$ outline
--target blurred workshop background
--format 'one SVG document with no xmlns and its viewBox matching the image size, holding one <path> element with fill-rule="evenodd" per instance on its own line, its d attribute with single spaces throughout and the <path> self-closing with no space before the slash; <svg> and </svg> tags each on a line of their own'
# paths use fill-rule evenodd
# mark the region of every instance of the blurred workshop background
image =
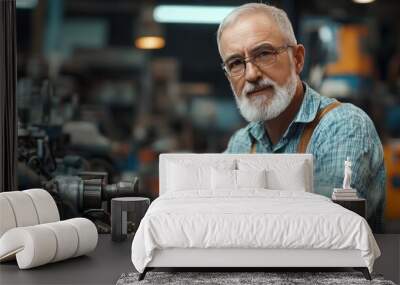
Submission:
<svg viewBox="0 0 400 285">
<path fill-rule="evenodd" d="M 236 107 L 230 87 L 221 68 L 216 42 L 216 31 L 221 20 L 232 8 L 250 1 L 198 0 L 193 1 L 167 0 L 16 0 L 18 82 L 17 87 L 18 130 L 18 183 L 20 189 L 36 187 L 71 187 L 75 182 L 71 179 L 81 172 L 96 174 L 116 189 L 128 186 L 116 183 L 139 178 L 139 195 L 155 198 L 158 194 L 158 154 L 165 152 L 220 152 L 224 150 L 232 133 L 245 124 Z M 266 2 L 284 9 L 293 23 L 298 40 L 306 46 L 306 65 L 301 77 L 323 95 L 358 105 L 372 118 L 384 146 L 387 174 L 386 232 L 400 234 L 400 0 L 339 0 L 331 1 L 309 0 L 282 0 Z M 95 190 L 97 179 L 89 179 L 75 186 Z"/>
</svg>

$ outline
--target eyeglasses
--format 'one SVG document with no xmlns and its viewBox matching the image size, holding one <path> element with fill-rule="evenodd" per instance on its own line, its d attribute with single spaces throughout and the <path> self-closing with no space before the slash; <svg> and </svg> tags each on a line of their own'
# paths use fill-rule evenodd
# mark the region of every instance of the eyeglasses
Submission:
<svg viewBox="0 0 400 285">
<path fill-rule="evenodd" d="M 275 63 L 277 59 L 277 55 L 285 51 L 289 48 L 294 47 L 291 45 L 285 45 L 285 46 L 274 48 L 269 47 L 271 46 L 265 47 L 266 46 L 257 48 L 255 52 L 250 57 L 244 58 L 237 57 L 230 59 L 223 63 L 222 62 L 222 67 L 225 72 L 231 77 L 237 77 L 242 76 L 245 72 L 247 63 L 250 62 L 257 66 L 258 68 L 263 69 Z"/>
</svg>

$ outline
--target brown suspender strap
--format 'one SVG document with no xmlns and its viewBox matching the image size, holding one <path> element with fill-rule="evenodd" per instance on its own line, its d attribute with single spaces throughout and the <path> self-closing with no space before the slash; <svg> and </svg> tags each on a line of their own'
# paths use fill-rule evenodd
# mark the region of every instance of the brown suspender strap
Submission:
<svg viewBox="0 0 400 285">
<path fill-rule="evenodd" d="M 250 152 L 251 154 L 255 154 L 256 152 L 256 144 L 253 140 Z"/>
<path fill-rule="evenodd" d="M 307 124 L 303 132 L 298 146 L 297 153 L 305 153 L 314 130 L 319 123 L 323 116 L 327 113 L 340 105 L 341 103 L 337 101 L 335 101 L 327 106 L 323 109 L 318 112 L 314 120 Z M 252 154 L 256 153 L 256 143 L 253 141 L 250 152 Z"/>
<path fill-rule="evenodd" d="M 314 120 L 312 121 L 306 125 L 301 136 L 297 151 L 297 153 L 305 153 L 314 130 L 319 123 L 323 116 L 332 110 L 340 105 L 341 103 L 337 101 L 335 101 L 327 106 L 323 109 L 318 112 Z"/>
</svg>

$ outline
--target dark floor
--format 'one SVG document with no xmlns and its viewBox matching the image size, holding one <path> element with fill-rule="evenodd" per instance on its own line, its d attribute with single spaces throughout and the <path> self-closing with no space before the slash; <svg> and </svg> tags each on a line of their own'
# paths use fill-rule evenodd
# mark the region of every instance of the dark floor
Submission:
<svg viewBox="0 0 400 285">
<path fill-rule="evenodd" d="M 9 262 L 0 265 L 0 285 L 17 284 L 115 284 L 121 274 L 125 272 L 133 272 L 134 268 L 131 262 L 130 256 L 131 246 L 131 240 L 119 243 L 111 241 L 111 235 L 99 235 L 99 241 L 96 250 L 91 253 L 87 256 L 83 256 L 26 270 L 19 270 L 16 262 Z"/>
<path fill-rule="evenodd" d="M 119 243 L 112 242 L 109 235 L 100 235 L 98 245 L 95 251 L 88 255 L 28 270 L 19 270 L 15 262 L 11 262 L 0 265 L 0 285 L 17 284 L 115 284 L 121 274 L 125 272 L 135 271 L 130 259 L 130 250 L 131 240 Z M 393 281 L 398 284 L 400 281 L 400 234 L 386 234 L 384 235 L 375 235 L 376 239 L 382 252 L 382 256 L 375 262 L 374 272 L 383 274 L 385 278 Z"/>
</svg>

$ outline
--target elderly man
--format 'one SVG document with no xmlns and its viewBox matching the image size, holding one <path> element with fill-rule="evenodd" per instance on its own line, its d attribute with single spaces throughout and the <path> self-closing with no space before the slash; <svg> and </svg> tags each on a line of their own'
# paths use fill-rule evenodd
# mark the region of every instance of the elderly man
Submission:
<svg viewBox="0 0 400 285">
<path fill-rule="evenodd" d="M 300 153 L 305 152 L 314 154 L 314 188 L 317 193 L 330 197 L 334 187 L 342 187 L 344 162 L 348 156 L 353 163 L 352 187 L 358 189 L 358 195 L 367 199 L 367 219 L 375 232 L 381 232 L 385 197 L 385 173 L 382 146 L 372 121 L 362 110 L 351 104 L 338 102 L 320 95 L 299 78 L 304 64 L 305 50 L 303 45 L 297 43 L 290 21 L 283 10 L 264 4 L 253 3 L 240 6 L 230 13 L 220 24 L 217 35 L 218 47 L 223 63 L 223 68 L 230 83 L 238 107 L 242 115 L 250 124 L 239 130 L 231 137 L 226 152 L 231 153 Z"/>
</svg>

